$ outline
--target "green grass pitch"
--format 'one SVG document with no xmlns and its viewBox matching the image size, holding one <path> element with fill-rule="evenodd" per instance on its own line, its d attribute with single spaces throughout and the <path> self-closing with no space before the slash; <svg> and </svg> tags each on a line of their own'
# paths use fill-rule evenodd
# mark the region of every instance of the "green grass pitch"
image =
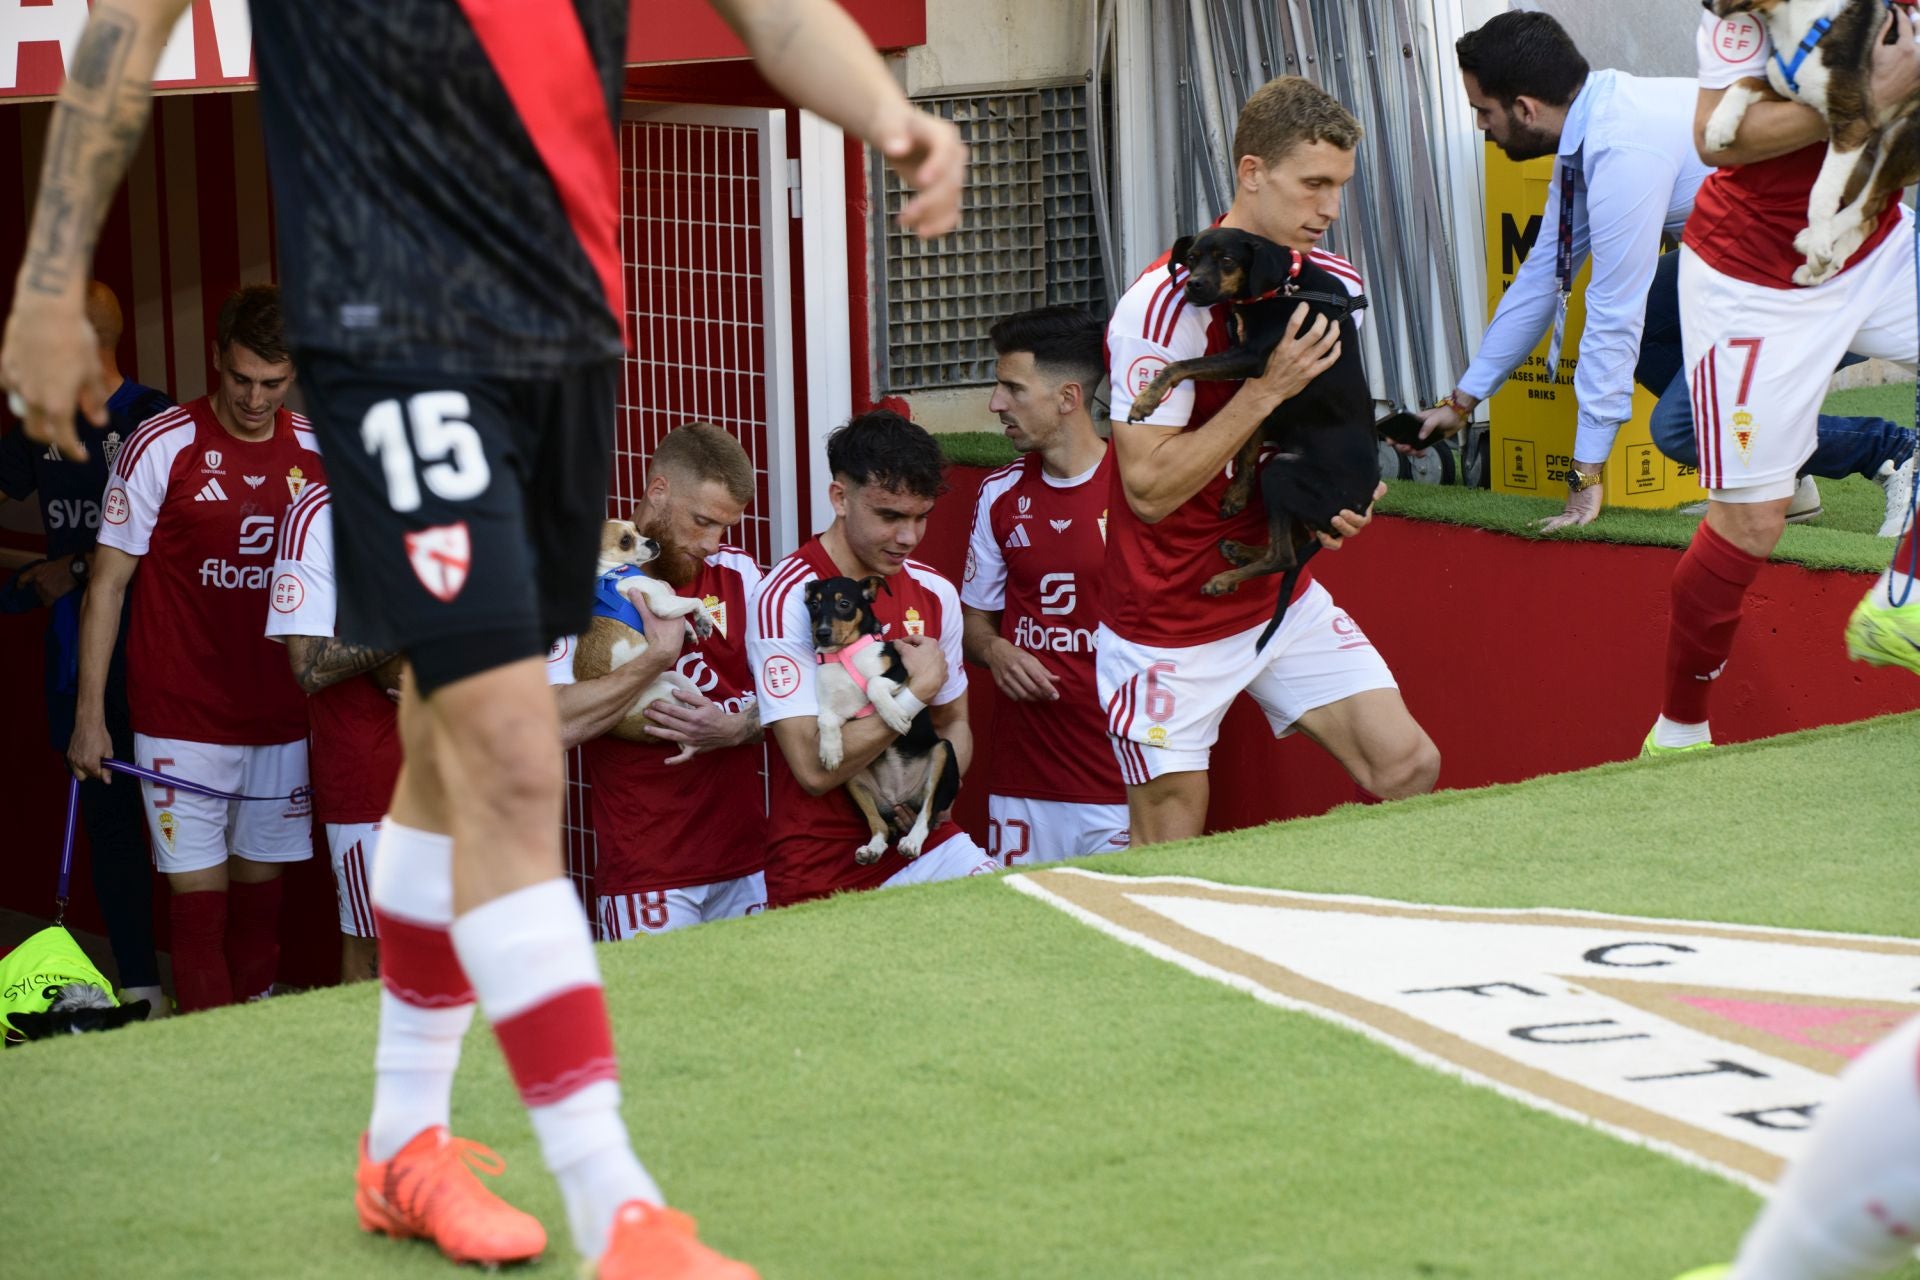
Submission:
<svg viewBox="0 0 1920 1280">
<path fill-rule="evenodd" d="M 1134 950 L 985 878 L 845 899 L 599 950 L 623 1059 L 626 1119 L 653 1173 L 716 1245 L 753 1261 L 769 1279 L 1295 1277 L 1307 1280 L 1660 1280 L 1729 1255 L 1758 1202 L 1734 1184 L 1427 1069 L 1326 1021 L 1275 1009 Z M 1632 762 L 1505 787 L 1430 797 L 1091 861 L 1100 870 L 1467 905 L 1546 906 L 1895 935 L 1913 934 L 1911 814 L 1920 714 L 1731 747 L 1660 765 Z M 353 1154 L 367 1105 L 377 992 L 367 984 L 7 1052 L 0 1064 L 10 1101 L 0 1114 L 0 1189 L 12 1223 L 0 1272 L 23 1277 L 430 1277 L 450 1274 L 430 1247 L 362 1236 L 351 1211 Z M 508 1158 L 499 1190 L 546 1221 L 556 1243 L 527 1276 L 572 1275 L 561 1208 L 490 1037 L 475 1030 L 455 1097 L 456 1126 Z"/>
</svg>

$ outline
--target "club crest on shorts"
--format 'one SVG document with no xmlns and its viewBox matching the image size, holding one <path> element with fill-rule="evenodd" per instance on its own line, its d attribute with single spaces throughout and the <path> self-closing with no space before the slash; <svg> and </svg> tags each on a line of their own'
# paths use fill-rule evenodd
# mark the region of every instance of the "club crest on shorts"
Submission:
<svg viewBox="0 0 1920 1280">
<path fill-rule="evenodd" d="M 454 524 L 431 527 L 404 535 L 409 561 L 418 579 L 426 590 L 444 603 L 451 603 L 460 593 L 467 579 L 471 562 L 471 547 L 467 523 L 463 521 Z"/>
<path fill-rule="evenodd" d="M 175 847 L 176 827 L 176 821 L 174 815 L 169 811 L 163 810 L 158 815 L 157 824 L 161 837 L 170 851 Z"/>
<path fill-rule="evenodd" d="M 1184 877 L 1115 877 L 1076 869 L 1039 870 L 1006 882 L 1108 935 L 1268 1004 L 1325 1019 L 1423 1064 L 1526 1105 L 1586 1124 L 1760 1191 L 1806 1147 L 1844 1067 L 1920 1010 L 1914 979 L 1920 940 L 1548 909 L 1499 910 L 1249 888 Z"/>
<path fill-rule="evenodd" d="M 1754 435 L 1752 414 L 1745 410 L 1739 410 L 1733 414 L 1733 437 L 1743 463 L 1750 461 L 1750 457 Z"/>
</svg>

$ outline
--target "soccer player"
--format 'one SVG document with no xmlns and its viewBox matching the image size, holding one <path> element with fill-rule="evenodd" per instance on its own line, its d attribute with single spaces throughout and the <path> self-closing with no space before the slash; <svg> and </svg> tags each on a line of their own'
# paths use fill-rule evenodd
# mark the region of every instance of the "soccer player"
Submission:
<svg viewBox="0 0 1920 1280">
<path fill-rule="evenodd" d="M 740 443 L 718 426 L 696 422 L 668 432 L 650 457 L 644 492 L 632 521 L 661 547 L 661 556 L 646 568 L 685 597 L 702 601 L 714 628 L 703 641 L 678 622 L 686 645 L 671 644 L 672 668 L 693 682 L 699 692 L 676 691 L 675 702 L 653 704 L 647 715 L 666 747 L 601 736 L 586 742 L 582 753 L 597 840 L 596 913 L 603 940 L 623 940 L 758 912 L 766 907 L 766 825 L 762 735 L 747 655 L 748 603 L 762 576 L 748 553 L 723 541 L 755 494 L 752 464 Z M 681 749 L 696 754 L 675 764 Z"/>
<path fill-rule="evenodd" d="M 1254 645 L 1276 611 L 1280 575 L 1256 578 L 1226 597 L 1206 598 L 1200 588 L 1226 565 L 1217 548 L 1224 537 L 1264 546 L 1267 515 L 1258 500 L 1231 521 L 1219 515 L 1235 455 L 1268 416 L 1338 358 L 1339 330 L 1300 307 L 1260 377 L 1243 382 L 1183 382 L 1142 423 L 1126 421 L 1135 393 L 1169 363 L 1226 349 L 1226 310 L 1189 307 L 1183 293 L 1184 273 L 1168 274 L 1164 256 L 1125 293 L 1108 327 L 1115 468 L 1108 529 L 1105 618 L 1096 643 L 1099 692 L 1128 791 L 1132 840 L 1136 846 L 1201 835 L 1208 805 L 1208 758 L 1228 706 L 1243 689 L 1260 705 L 1277 737 L 1299 730 L 1332 754 L 1366 793 L 1388 800 L 1431 791 L 1439 773 L 1439 753 L 1404 705 L 1390 671 L 1359 627 L 1306 571 L 1280 630 L 1260 652 Z M 1309 254 L 1358 294 L 1361 280 L 1350 263 L 1315 247 L 1339 214 L 1340 191 L 1353 173 L 1361 129 L 1348 111 L 1305 78 L 1281 76 L 1255 91 L 1240 115 L 1234 141 L 1235 199 L 1222 222 Z M 1368 517 L 1347 512 L 1335 522 L 1341 534 L 1355 534 Z"/>
<path fill-rule="evenodd" d="M 254 10 L 262 113 L 281 226 L 281 264 L 310 403 L 332 458 L 342 639 L 407 655 L 411 670 L 400 712 L 405 763 L 381 836 L 372 887 L 384 988 L 372 1115 L 356 1182 L 364 1229 L 432 1239 L 451 1257 L 500 1263 L 540 1252 L 544 1230 L 485 1191 L 446 1128 L 453 1071 L 476 998 L 484 1004 L 565 1202 L 574 1244 L 603 1277 L 742 1277 L 752 1273 L 703 1247 L 634 1156 L 620 1116 L 616 1062 L 585 916 L 563 872 L 560 844 L 563 778 L 556 707 L 542 669 L 551 641 L 585 624 L 611 445 L 624 314 L 614 125 L 629 8 L 628 1 L 306 0 Z M 25 403 L 28 432 L 78 453 L 70 418 L 76 403 L 97 419 L 100 394 L 78 301 L 100 222 L 145 124 L 153 69 L 186 0 L 99 0 L 69 63 L 0 364 L 0 380 Z M 916 192 L 899 216 L 917 234 L 938 234 L 956 223 L 966 155 L 953 126 L 913 109 L 850 18 L 829 0 L 714 0 L 776 88 L 879 147 Z"/>
<path fill-rule="evenodd" d="M 1846 351 L 1914 363 L 1920 332 L 1916 327 L 1913 218 L 1896 199 L 1889 199 L 1871 236 L 1835 276 L 1811 288 L 1794 284 L 1794 272 L 1806 261 L 1793 242 L 1806 223 L 1808 198 L 1826 153 L 1827 124 L 1817 111 L 1795 102 L 1764 100 L 1750 105 L 1730 146 L 1716 153 L 1706 150 L 1706 124 L 1730 86 L 1748 76 L 1764 76 L 1772 48 L 1763 25 L 1749 13 L 1723 18 L 1704 12 L 1696 38 L 1700 74 L 1695 133 L 1704 159 L 1722 166 L 1703 183 L 1685 231 L 1678 270 L 1685 359 L 1698 428 L 1702 483 L 1710 493 L 1708 513 L 1674 571 L 1662 710 L 1641 748 L 1644 756 L 1710 747 L 1709 697 L 1732 652 L 1746 593 L 1781 535 L 1797 473 L 1815 447 L 1815 422 L 1831 370 Z M 1848 649 L 1856 657 L 1920 666 L 1899 633 L 1915 624 L 1920 608 L 1896 611 L 1877 590 L 1862 601 L 1848 627 Z M 1889 18 L 1895 51 L 1910 67 L 1920 59 L 1912 20 L 1897 7 Z"/>
<path fill-rule="evenodd" d="M 989 669 L 1007 704 L 996 718 L 988 772 L 989 851 L 1008 867 L 1123 849 L 1130 842 L 1125 788 L 1109 747 L 1095 680 L 1094 638 L 1100 612 L 1113 455 L 1094 427 L 1093 407 L 1106 373 L 1104 320 L 1062 305 L 1003 318 L 990 332 L 998 357 L 989 411 L 997 415 L 1022 459 L 987 476 L 977 497 L 962 595 L 967 659 Z"/>
<path fill-rule="evenodd" d="M 1822 1108 L 1808 1148 L 1791 1166 L 1746 1237 L 1733 1266 L 1692 1272 L 1681 1280 L 1868 1280 L 1912 1259 L 1920 1233 L 1920 1018 L 1911 1019 L 1869 1049 L 1843 1072 L 1834 1101 Z"/>
<path fill-rule="evenodd" d="M 1541 522 L 1543 530 L 1590 523 L 1602 507 L 1601 471 L 1620 425 L 1631 415 L 1635 381 L 1660 398 L 1651 423 L 1654 440 L 1670 458 L 1698 466 L 1687 380 L 1681 371 L 1676 257 L 1659 253 L 1663 233 L 1678 236 L 1711 169 L 1697 156 L 1693 134 L 1697 87 L 1693 80 L 1640 78 L 1613 70 L 1593 71 L 1557 20 L 1541 12 L 1500 14 L 1455 45 L 1469 102 L 1486 134 L 1514 161 L 1556 156 L 1538 241 L 1499 304 L 1475 359 L 1443 403 L 1423 414 L 1429 434 L 1449 435 L 1463 427 L 1473 407 L 1499 389 L 1555 322 L 1555 303 L 1591 252 L 1593 271 L 1574 387 L 1579 410 L 1566 512 Z M 1815 450 L 1805 464 L 1785 518 L 1792 523 L 1821 515 L 1821 497 L 1812 477 L 1868 476 L 1884 488 L 1886 506 L 1882 536 L 1898 536 L 1913 481 L 1914 433 L 1882 419 L 1820 417 Z"/>
<path fill-rule="evenodd" d="M 843 728 L 843 760 L 830 770 L 820 760 L 815 672 L 819 660 L 806 601 L 806 584 L 829 577 L 883 578 L 887 585 L 870 606 L 908 671 L 907 690 L 897 696 L 910 715 L 929 706 L 935 731 L 951 743 L 963 776 L 970 765 L 974 746 L 967 714 L 960 600 L 952 585 L 929 566 L 911 559 L 942 486 L 944 459 L 928 432 L 895 412 L 877 410 L 853 418 L 828 439 L 829 495 L 836 516 L 830 527 L 773 567 L 750 603 L 748 655 L 755 679 L 760 717 L 778 748 L 771 770 L 766 881 L 770 906 L 785 906 L 842 891 L 933 881 L 993 872 L 998 865 L 943 813 L 916 859 L 908 860 L 892 847 L 877 861 L 861 867 L 853 855 L 871 833 L 843 784 L 875 760 L 898 737 L 877 714 L 849 722 Z"/>
<path fill-rule="evenodd" d="M 228 792 L 285 798 L 278 801 L 224 801 L 140 781 L 155 862 L 171 883 L 172 964 L 179 1007 L 189 1012 L 265 995 L 277 971 L 283 866 L 312 857 L 305 702 L 280 649 L 263 635 L 277 522 L 305 486 L 325 479 L 307 422 L 283 408 L 295 371 L 283 338 L 279 293 L 273 286 L 254 286 L 233 294 L 220 308 L 213 354 L 219 382 L 212 394 L 151 419 L 121 445 L 104 493 L 99 542 L 81 616 L 78 701 L 68 760 L 77 778 L 107 780 L 102 760 L 130 748 L 132 763 Z M 129 585 L 140 569 L 140 588 L 133 593 L 126 671 L 133 741 L 115 743 L 106 721 L 106 685 Z"/>
<path fill-rule="evenodd" d="M 377 977 L 377 940 L 369 887 L 380 827 L 401 766 L 397 703 L 400 681 L 395 653 L 350 644 L 336 635 L 337 601 L 331 496 L 328 485 L 310 482 L 284 516 L 279 531 L 264 634 L 285 644 L 287 662 L 308 703 L 309 761 L 315 817 L 324 827 L 336 882 L 341 936 L 341 981 L 350 982 Z"/>
<path fill-rule="evenodd" d="M 9 565 L 0 550 L 0 565 L 22 569 L 15 582 L 23 607 L 49 606 L 54 612 L 47 634 L 45 683 L 50 737 L 63 757 L 76 719 L 79 620 L 109 469 L 140 423 L 175 406 L 164 393 L 125 378 L 118 368 L 116 351 L 124 326 L 119 300 L 103 282 L 92 281 L 85 294 L 85 314 L 95 340 L 108 420 L 101 428 L 81 417 L 75 426 L 89 453 L 84 463 L 67 460 L 51 447 L 35 445 L 19 430 L 0 438 L 0 502 L 37 495 L 46 541 L 46 557 Z M 152 867 L 139 788 L 129 783 L 115 788 L 96 778 L 81 784 L 80 804 L 90 849 L 91 884 L 106 925 L 124 1000 L 148 999 L 151 1019 L 166 1012 L 152 930 Z M 132 743 L 126 687 L 126 627 L 118 631 L 106 674 L 103 708 L 110 737 L 120 743 Z"/>
</svg>

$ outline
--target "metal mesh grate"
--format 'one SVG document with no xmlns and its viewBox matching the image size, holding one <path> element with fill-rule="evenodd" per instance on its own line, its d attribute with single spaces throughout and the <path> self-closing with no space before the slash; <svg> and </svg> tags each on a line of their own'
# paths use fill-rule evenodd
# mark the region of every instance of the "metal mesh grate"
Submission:
<svg viewBox="0 0 1920 1280">
<path fill-rule="evenodd" d="M 758 144 L 752 128 L 627 120 L 619 126 L 622 179 L 622 249 L 632 347 L 624 359 L 607 508 L 609 518 L 625 518 L 641 495 L 647 460 L 665 432 L 693 420 L 712 421 L 739 439 L 754 465 L 756 494 L 742 522 L 728 537 L 765 566 L 773 554 L 767 431 L 768 401 L 761 258 L 762 226 Z M 569 752 L 564 835 L 568 873 L 590 906 L 597 849 L 580 751 Z"/>
<path fill-rule="evenodd" d="M 882 262 L 885 350 L 878 372 L 884 390 L 903 391 L 990 383 L 994 357 L 986 332 L 1007 314 L 1051 303 L 1070 303 L 1102 310 L 1106 305 L 1094 221 L 1091 183 L 1085 146 L 1086 86 L 1076 84 L 982 94 L 951 95 L 921 99 L 919 105 L 956 123 L 971 149 L 965 220 L 959 233 L 926 243 L 899 229 L 896 218 L 907 194 L 893 171 L 879 164 L 876 243 L 883 246 Z"/>
</svg>

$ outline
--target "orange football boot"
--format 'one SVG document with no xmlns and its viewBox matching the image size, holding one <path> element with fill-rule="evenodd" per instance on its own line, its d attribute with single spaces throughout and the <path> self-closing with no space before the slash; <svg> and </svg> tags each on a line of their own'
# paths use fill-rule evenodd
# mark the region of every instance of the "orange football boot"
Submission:
<svg viewBox="0 0 1920 1280">
<path fill-rule="evenodd" d="M 398 1239 L 430 1239 L 450 1261 L 488 1265 L 532 1259 L 544 1249 L 547 1235 L 538 1220 L 504 1202 L 483 1185 L 476 1173 L 499 1175 L 505 1164 L 492 1150 L 476 1142 L 453 1138 L 443 1125 L 422 1130 L 387 1162 L 371 1161 L 363 1133 L 356 1179 L 356 1203 L 361 1229 Z"/>
<path fill-rule="evenodd" d="M 674 1209 L 657 1207 L 638 1199 L 625 1203 L 617 1212 L 607 1249 L 594 1272 L 596 1280 L 760 1280 L 757 1272 L 751 1267 L 718 1254 L 698 1241 L 693 1220 Z"/>
</svg>

